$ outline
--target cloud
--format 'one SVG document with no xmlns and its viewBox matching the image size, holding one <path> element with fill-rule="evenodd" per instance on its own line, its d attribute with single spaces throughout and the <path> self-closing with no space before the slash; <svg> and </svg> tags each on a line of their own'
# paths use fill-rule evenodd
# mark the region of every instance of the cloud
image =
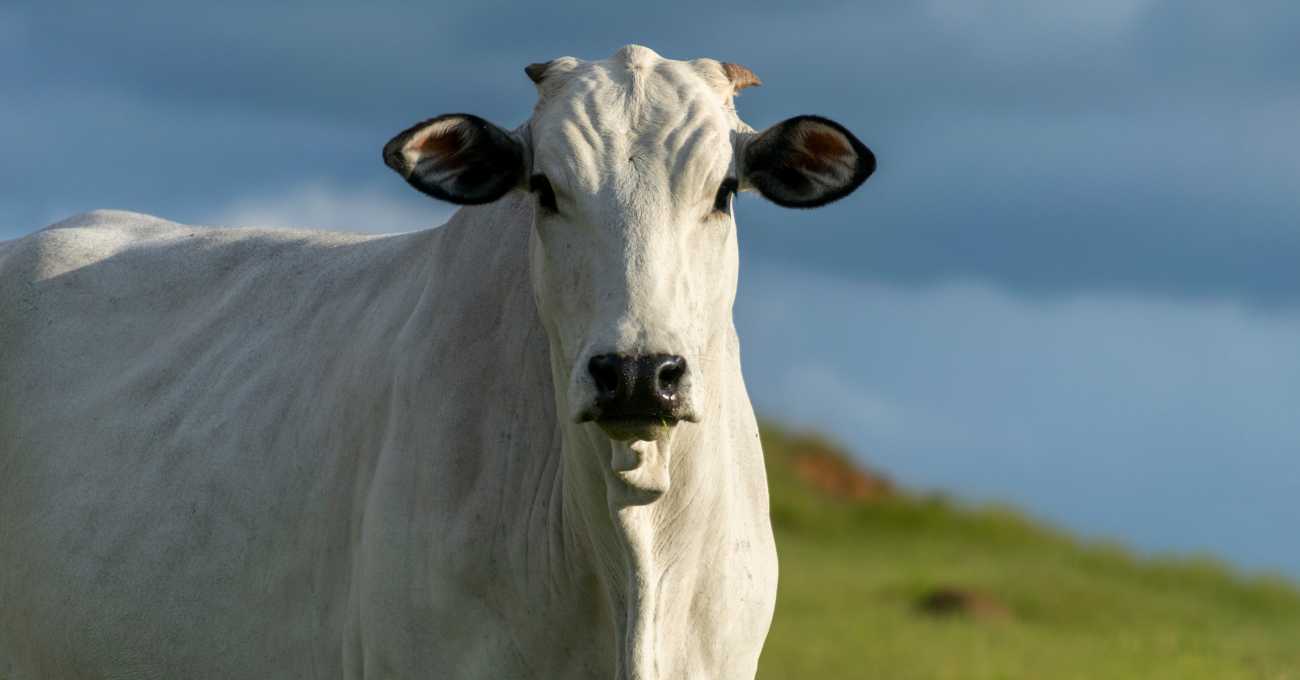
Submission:
<svg viewBox="0 0 1300 680">
<path fill-rule="evenodd" d="M 1122 290 L 1198 298 L 1226 295 L 1263 307 L 1300 305 L 1300 278 L 1290 275 L 1291 263 L 1300 257 L 1300 194 L 1288 188 L 1300 183 L 1300 135 L 1280 132 L 1300 105 L 1300 96 L 1290 104 L 1237 109 L 1229 102 L 1178 112 L 1083 113 L 1067 116 L 963 114 L 877 141 L 869 130 L 862 133 L 881 159 L 881 169 L 855 196 L 811 213 L 791 213 L 746 197 L 737 207 L 745 246 L 767 257 L 787 257 L 852 278 L 914 284 L 979 278 L 1024 294 L 1058 296 L 1086 290 Z"/>
<path fill-rule="evenodd" d="M 806 360 L 784 368 L 779 374 L 778 393 L 812 406 L 817 420 L 838 423 L 841 430 L 849 428 L 855 431 L 868 430 L 878 435 L 893 436 L 908 436 L 923 433 L 927 436 L 933 437 L 936 423 L 917 420 L 914 413 L 908 415 L 900 405 L 860 384 L 845 379 L 837 368 L 820 362 Z M 765 364 L 764 369 L 770 370 L 770 365 Z"/>
<path fill-rule="evenodd" d="M 229 111 L 143 100 L 113 89 L 89 88 L 49 88 L 9 100 L 0 109 L 0 146 L 21 162 L 0 163 L 0 238 L 18 236 L 75 213 L 101 208 L 129 209 L 183 222 L 207 221 L 240 202 L 292 201 L 313 185 L 324 191 L 382 195 L 408 206 L 425 205 L 432 215 L 444 210 L 442 204 L 420 197 L 381 163 L 379 150 L 395 130 L 356 128 L 314 119 L 296 120 L 255 110 Z"/>
<path fill-rule="evenodd" d="M 927 0 L 922 3 L 927 15 L 942 25 L 950 25 L 957 31 L 990 37 L 1002 32 L 1009 23 L 1046 30 L 1057 29 L 1080 33 L 1107 34 L 1123 33 L 1134 28 L 1139 18 L 1155 4 L 1154 0 L 1102 0 L 1086 3 L 1043 3 L 1030 0 L 996 0 L 974 3 L 957 0 Z"/>
<path fill-rule="evenodd" d="M 353 189 L 334 186 L 324 182 L 312 182 L 298 185 L 283 192 L 240 198 L 221 208 L 204 221 L 213 225 L 308 228 L 379 233 L 396 233 L 428 228 L 444 223 L 451 216 L 454 207 L 430 201 L 421 196 L 403 199 L 381 190 L 370 188 Z"/>
<path fill-rule="evenodd" d="M 736 318 L 751 396 L 761 415 L 826 431 L 909 485 L 954 490 L 969 498 L 1013 501 L 1057 522 L 1091 534 L 1116 536 L 1148 549 L 1219 552 L 1249 566 L 1283 569 L 1300 576 L 1300 547 L 1275 539 L 1286 532 L 1300 491 L 1300 422 L 1293 417 L 1300 409 L 1300 314 L 1262 314 L 1228 301 L 1193 302 L 1116 293 L 1082 294 L 1058 300 L 1024 299 L 977 282 L 908 288 L 807 273 L 750 257 L 742 272 Z"/>
</svg>

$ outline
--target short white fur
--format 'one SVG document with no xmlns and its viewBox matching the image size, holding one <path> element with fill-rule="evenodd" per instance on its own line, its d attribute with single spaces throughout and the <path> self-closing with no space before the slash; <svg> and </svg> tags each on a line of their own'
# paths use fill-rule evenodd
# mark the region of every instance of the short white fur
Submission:
<svg viewBox="0 0 1300 680">
<path fill-rule="evenodd" d="M 713 200 L 753 132 L 735 114 L 732 85 L 718 61 L 671 61 L 631 45 L 605 61 L 552 60 L 531 119 L 512 133 L 532 173 L 549 178 L 558 209 L 544 211 L 522 185 L 490 204 L 462 208 L 441 229 L 383 237 L 295 231 L 194 228 L 135 213 L 98 210 L 0 247 L 0 672 L 8 678 L 571 678 L 752 680 L 773 611 L 778 572 L 758 430 L 743 382 L 732 310 L 739 273 L 735 221 Z M 601 353 L 681 355 L 689 367 L 682 387 L 691 417 L 640 441 L 618 441 L 582 416 L 596 394 L 586 361 Z M 419 141 L 400 150 L 406 172 L 420 163 Z"/>
</svg>

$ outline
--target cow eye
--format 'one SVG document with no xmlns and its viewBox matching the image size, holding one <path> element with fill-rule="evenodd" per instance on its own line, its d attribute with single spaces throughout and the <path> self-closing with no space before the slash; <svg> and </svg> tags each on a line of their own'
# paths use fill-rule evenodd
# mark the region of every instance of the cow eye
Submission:
<svg viewBox="0 0 1300 680">
<path fill-rule="evenodd" d="M 721 184 L 716 193 L 714 205 L 714 210 L 722 213 L 729 214 L 731 206 L 731 199 L 737 190 L 738 184 L 736 178 L 727 178 Z"/>
<path fill-rule="evenodd" d="M 555 195 L 552 187 L 548 179 L 543 174 L 535 174 L 530 177 L 529 183 L 531 192 L 537 196 L 539 206 L 547 211 L 554 212 L 558 211 Z"/>
</svg>

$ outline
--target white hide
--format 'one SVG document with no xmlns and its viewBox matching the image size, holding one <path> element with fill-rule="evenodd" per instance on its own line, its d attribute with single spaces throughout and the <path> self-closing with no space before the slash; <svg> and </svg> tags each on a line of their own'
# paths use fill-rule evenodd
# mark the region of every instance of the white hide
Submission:
<svg viewBox="0 0 1300 680">
<path fill-rule="evenodd" d="M 486 206 L 462 209 L 442 228 L 398 236 L 197 228 L 113 210 L 79 216 L 0 248 L 0 678 L 588 678 L 604 680 L 751 680 L 772 615 L 777 573 L 758 432 L 742 379 L 731 311 L 737 268 L 734 221 L 709 210 L 718 183 L 733 171 L 732 131 L 742 130 L 717 61 L 671 62 L 634 46 L 603 62 L 555 61 L 532 121 L 516 134 L 534 140 L 533 165 L 553 181 L 564 219 L 535 218 L 535 199 L 521 190 Z M 687 357 L 694 422 L 681 422 L 659 441 L 613 443 L 596 425 L 573 418 L 589 395 L 584 358 L 600 351 L 675 352 Z"/>
</svg>

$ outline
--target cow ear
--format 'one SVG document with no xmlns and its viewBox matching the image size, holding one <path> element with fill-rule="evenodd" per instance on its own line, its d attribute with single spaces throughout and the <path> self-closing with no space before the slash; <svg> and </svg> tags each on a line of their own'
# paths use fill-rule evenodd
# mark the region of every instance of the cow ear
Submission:
<svg viewBox="0 0 1300 680">
<path fill-rule="evenodd" d="M 741 188 L 754 188 L 768 199 L 781 206 L 805 208 L 821 206 L 848 195 L 864 182 L 875 170 L 876 162 L 873 153 L 850 132 L 838 123 L 818 116 L 805 115 L 788 119 L 748 138 L 741 147 L 740 172 Z"/>
<path fill-rule="evenodd" d="M 383 155 L 385 164 L 401 175 L 416 189 L 438 199 L 464 205 L 484 204 L 497 200 L 511 190 L 522 185 L 525 174 L 524 146 L 514 135 L 476 116 L 465 114 L 446 114 L 420 123 L 402 132 L 385 145 Z"/>
</svg>

